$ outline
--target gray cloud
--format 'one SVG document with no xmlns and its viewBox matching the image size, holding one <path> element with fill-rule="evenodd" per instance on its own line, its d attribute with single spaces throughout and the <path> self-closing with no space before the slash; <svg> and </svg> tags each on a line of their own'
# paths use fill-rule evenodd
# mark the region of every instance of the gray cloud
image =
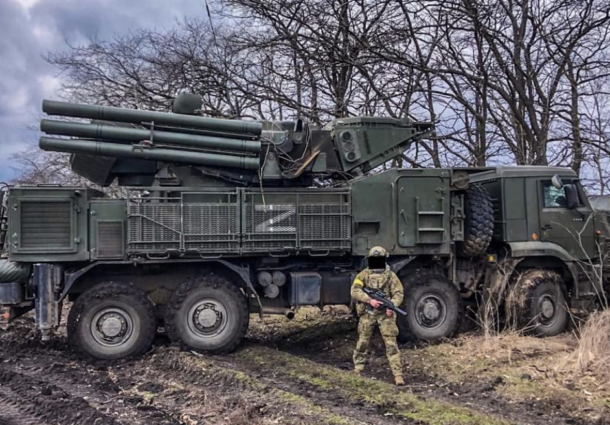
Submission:
<svg viewBox="0 0 610 425">
<path fill-rule="evenodd" d="M 10 155 L 24 148 L 28 143 L 35 144 L 39 135 L 35 129 L 40 112 L 40 105 L 43 98 L 56 96 L 62 79 L 55 69 L 47 64 L 42 57 L 50 51 L 60 51 L 67 48 L 67 44 L 82 44 L 92 38 L 107 39 L 125 34 L 140 28 L 170 28 L 176 20 L 186 16 L 204 16 L 203 0 L 0 0 L 0 180 L 10 179 L 14 174 L 10 162 Z"/>
</svg>

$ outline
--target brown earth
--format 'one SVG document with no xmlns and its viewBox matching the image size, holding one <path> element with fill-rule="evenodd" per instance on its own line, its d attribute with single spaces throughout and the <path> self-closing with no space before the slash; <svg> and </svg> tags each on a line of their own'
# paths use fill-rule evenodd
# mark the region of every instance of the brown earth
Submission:
<svg viewBox="0 0 610 425">
<path fill-rule="evenodd" d="M 610 389 L 590 374 L 575 373 L 571 365 L 571 354 L 577 341 L 570 335 L 541 340 L 511 335 L 488 338 L 472 333 L 442 344 L 422 345 L 407 344 L 402 347 L 407 385 L 404 389 L 392 386 L 381 340 L 377 335 L 370 367 L 362 378 L 351 373 L 351 354 L 357 337 L 355 320 L 345 309 L 327 309 L 321 313 L 313 309 L 302 309 L 293 322 L 279 317 L 265 318 L 264 322 L 254 316 L 246 340 L 235 353 L 225 356 L 208 356 L 182 351 L 168 345 L 167 339 L 160 335 L 153 349 L 142 358 L 111 363 L 82 359 L 67 346 L 64 326 L 50 343 L 39 343 L 31 317 L 19 318 L 8 331 L 0 331 L 0 424 L 92 424 L 96 425 L 115 424 L 386 424 L 610 424 Z"/>
</svg>

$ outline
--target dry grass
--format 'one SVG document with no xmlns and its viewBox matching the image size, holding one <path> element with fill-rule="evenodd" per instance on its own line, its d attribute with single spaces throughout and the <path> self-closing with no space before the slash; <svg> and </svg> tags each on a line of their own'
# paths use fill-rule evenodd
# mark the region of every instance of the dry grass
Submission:
<svg viewBox="0 0 610 425">
<path fill-rule="evenodd" d="M 610 310 L 604 310 L 604 311 L 592 314 L 585 324 L 579 338 L 579 343 L 575 353 L 575 365 L 581 373 L 591 373 L 606 382 L 610 382 Z"/>
<path fill-rule="evenodd" d="M 563 338 L 559 337 L 551 339 L 544 339 L 525 336 L 520 331 L 511 330 L 498 333 L 482 338 L 478 336 L 462 338 L 462 342 L 463 352 L 474 358 L 486 358 L 491 360 L 495 363 L 504 363 L 511 364 L 512 360 L 542 356 L 551 356 L 560 353 L 567 352 L 571 349 L 570 345 L 571 337 Z"/>
<path fill-rule="evenodd" d="M 525 336 L 517 332 L 503 332 L 488 336 L 475 333 L 464 335 L 455 340 L 445 343 L 428 346 L 414 353 L 405 353 L 405 361 L 414 368 L 433 373 L 446 380 L 453 382 L 462 382 L 471 380 L 474 375 L 484 380 L 500 376 L 511 376 L 518 379 L 524 374 L 542 378 L 552 375 L 562 374 L 559 370 L 560 361 L 574 351 L 578 341 L 571 335 L 563 335 L 558 337 L 543 339 Z"/>
</svg>

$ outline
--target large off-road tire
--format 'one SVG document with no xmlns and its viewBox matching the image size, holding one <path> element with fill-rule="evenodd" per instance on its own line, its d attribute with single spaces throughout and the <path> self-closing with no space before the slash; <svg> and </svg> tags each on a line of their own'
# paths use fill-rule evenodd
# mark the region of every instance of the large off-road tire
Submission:
<svg viewBox="0 0 610 425">
<path fill-rule="evenodd" d="M 473 185 L 466 191 L 465 204 L 464 241 L 458 243 L 458 256 L 462 257 L 473 258 L 482 256 L 487 250 L 492 239 L 494 226 L 494 217 L 493 204 L 490 196 L 486 189 L 477 185 Z"/>
<path fill-rule="evenodd" d="M 405 342 L 412 338 L 431 341 L 455 335 L 460 327 L 463 315 L 463 305 L 461 296 L 456 286 L 445 276 L 432 270 L 418 269 L 403 277 L 405 296 L 401 307 L 409 314 L 405 317 L 399 316 L 397 322 L 399 329 L 399 341 Z"/>
<path fill-rule="evenodd" d="M 156 333 L 156 321 L 154 307 L 152 303 L 144 292 L 130 284 L 109 282 L 99 284 L 80 295 L 70 310 L 67 327 L 69 342 L 86 356 L 106 360 L 111 360 L 142 355 L 150 348 Z"/>
<path fill-rule="evenodd" d="M 551 270 L 530 269 L 522 272 L 514 278 L 505 305 L 508 323 L 517 325 L 518 329 L 530 334 L 542 337 L 548 337 L 558 335 L 566 329 L 569 318 L 569 311 L 566 299 L 565 286 L 563 280 L 559 274 Z"/>
<path fill-rule="evenodd" d="M 171 340 L 184 348 L 217 354 L 232 352 L 242 340 L 248 328 L 249 322 L 249 311 L 245 296 L 238 287 L 222 275 L 209 274 L 203 277 L 185 282 L 175 291 L 166 310 L 165 320 L 166 330 Z"/>
</svg>

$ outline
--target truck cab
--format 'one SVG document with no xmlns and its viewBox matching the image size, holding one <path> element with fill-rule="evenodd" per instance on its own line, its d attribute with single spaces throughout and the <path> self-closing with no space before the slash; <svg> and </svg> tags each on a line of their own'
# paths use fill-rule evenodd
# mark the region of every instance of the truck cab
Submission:
<svg viewBox="0 0 610 425">
<path fill-rule="evenodd" d="M 605 237 L 601 221 L 591 204 L 576 173 L 570 169 L 557 167 L 535 166 L 499 167 L 471 175 L 470 181 L 485 188 L 492 200 L 494 207 L 494 232 L 491 250 L 497 252 L 506 251 L 511 261 L 519 262 L 517 268 L 526 269 L 536 268 L 554 270 L 560 274 L 570 306 L 590 310 L 598 302 L 606 284 L 603 280 L 601 271 Z"/>
<path fill-rule="evenodd" d="M 495 214 L 494 233 L 494 242 L 510 244 L 525 243 L 561 257 L 571 257 L 576 260 L 588 261 L 597 258 L 598 254 L 596 247 L 597 232 L 596 219 L 589 201 L 576 174 L 570 168 L 527 166 L 525 167 L 498 167 L 493 170 L 475 174 L 471 178 L 472 183 L 482 185 L 489 193 L 494 203 Z M 527 245 L 519 245 L 519 250 Z"/>
</svg>

